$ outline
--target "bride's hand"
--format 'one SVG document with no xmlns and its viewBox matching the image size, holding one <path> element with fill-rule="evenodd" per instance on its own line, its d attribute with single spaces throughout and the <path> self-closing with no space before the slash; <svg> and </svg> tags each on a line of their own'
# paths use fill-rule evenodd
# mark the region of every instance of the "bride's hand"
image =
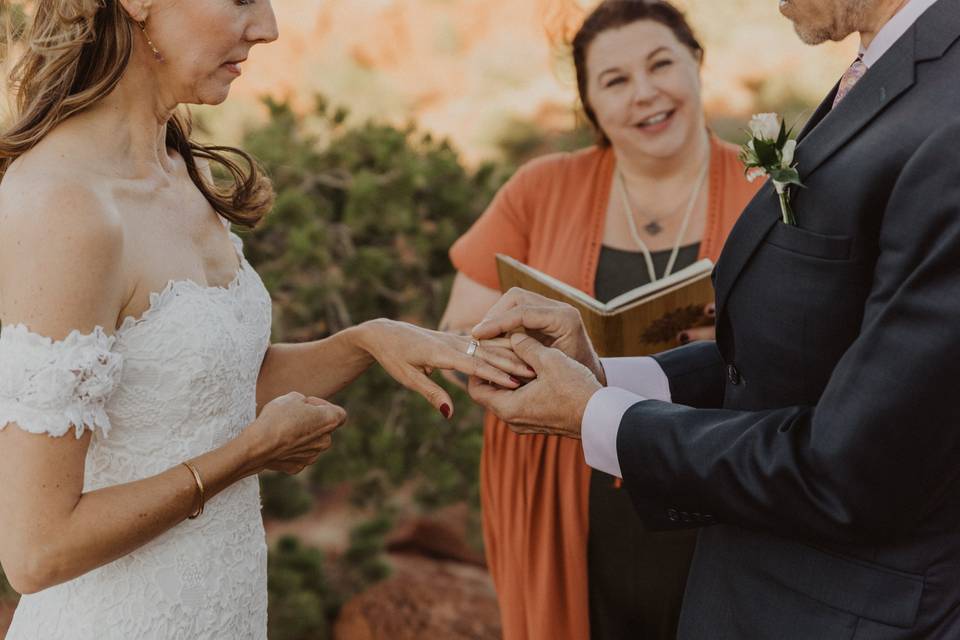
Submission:
<svg viewBox="0 0 960 640">
<path fill-rule="evenodd" d="M 266 469 L 292 474 L 298 473 L 318 459 L 320 455 L 332 446 L 332 433 L 342 425 L 346 418 L 346 412 L 340 407 L 318 398 L 307 397 L 297 392 L 291 392 L 266 404 L 257 419 L 246 428 L 240 436 L 247 440 L 253 461 L 259 471 Z"/>
<path fill-rule="evenodd" d="M 507 341 L 482 341 L 472 356 L 467 353 L 472 338 L 434 331 L 403 322 L 380 319 L 361 324 L 359 346 L 377 360 L 389 374 L 404 386 L 419 393 L 447 419 L 453 415 L 453 403 L 448 393 L 428 376 L 436 369 L 454 370 L 509 389 L 515 389 L 522 384 L 521 379 L 534 378 L 534 372 L 514 354 Z"/>
</svg>

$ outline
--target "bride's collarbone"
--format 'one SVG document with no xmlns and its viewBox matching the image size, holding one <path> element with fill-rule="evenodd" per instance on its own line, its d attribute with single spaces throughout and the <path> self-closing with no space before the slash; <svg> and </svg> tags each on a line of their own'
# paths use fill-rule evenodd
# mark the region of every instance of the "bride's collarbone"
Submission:
<svg viewBox="0 0 960 640">
<path fill-rule="evenodd" d="M 128 224 L 125 254 L 130 283 L 128 299 L 120 315 L 120 320 L 129 317 L 139 318 L 150 308 L 153 295 L 164 291 L 173 283 L 191 283 L 201 288 L 227 288 L 235 281 L 241 266 L 239 257 L 226 229 L 213 209 L 205 202 L 206 208 L 191 215 L 175 214 L 161 207 L 142 210 Z"/>
</svg>

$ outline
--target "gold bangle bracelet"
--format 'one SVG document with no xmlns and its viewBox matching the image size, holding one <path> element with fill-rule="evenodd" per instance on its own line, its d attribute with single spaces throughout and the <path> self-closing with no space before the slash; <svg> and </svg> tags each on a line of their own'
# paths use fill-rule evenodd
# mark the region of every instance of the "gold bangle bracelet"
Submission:
<svg viewBox="0 0 960 640">
<path fill-rule="evenodd" d="M 199 506 L 197 511 L 188 517 L 188 519 L 195 519 L 203 514 L 205 503 L 205 491 L 202 479 L 198 471 L 194 465 L 189 462 L 183 462 L 182 465 L 186 467 L 190 471 L 194 478 L 199 496 Z"/>
</svg>

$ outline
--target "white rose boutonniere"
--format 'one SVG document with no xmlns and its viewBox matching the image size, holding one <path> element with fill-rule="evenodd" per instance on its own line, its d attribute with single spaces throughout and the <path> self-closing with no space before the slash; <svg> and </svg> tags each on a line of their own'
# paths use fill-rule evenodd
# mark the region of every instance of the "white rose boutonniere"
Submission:
<svg viewBox="0 0 960 640">
<path fill-rule="evenodd" d="M 749 125 L 751 139 L 741 147 L 740 159 L 745 165 L 747 177 L 751 182 L 762 176 L 770 176 L 779 197 L 783 223 L 796 226 L 796 221 L 790 203 L 790 185 L 803 186 L 794 159 L 797 143 L 792 134 L 792 128 L 788 131 L 780 115 L 771 113 L 753 115 Z"/>
</svg>

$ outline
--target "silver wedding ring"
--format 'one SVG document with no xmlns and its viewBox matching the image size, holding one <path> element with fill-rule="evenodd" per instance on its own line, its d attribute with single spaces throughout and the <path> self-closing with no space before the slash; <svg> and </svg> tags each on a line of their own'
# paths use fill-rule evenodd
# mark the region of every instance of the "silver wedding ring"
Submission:
<svg viewBox="0 0 960 640">
<path fill-rule="evenodd" d="M 471 340 L 467 348 L 466 353 L 469 356 L 474 356 L 476 352 L 480 345 L 480 343 L 476 340 Z"/>
</svg>

